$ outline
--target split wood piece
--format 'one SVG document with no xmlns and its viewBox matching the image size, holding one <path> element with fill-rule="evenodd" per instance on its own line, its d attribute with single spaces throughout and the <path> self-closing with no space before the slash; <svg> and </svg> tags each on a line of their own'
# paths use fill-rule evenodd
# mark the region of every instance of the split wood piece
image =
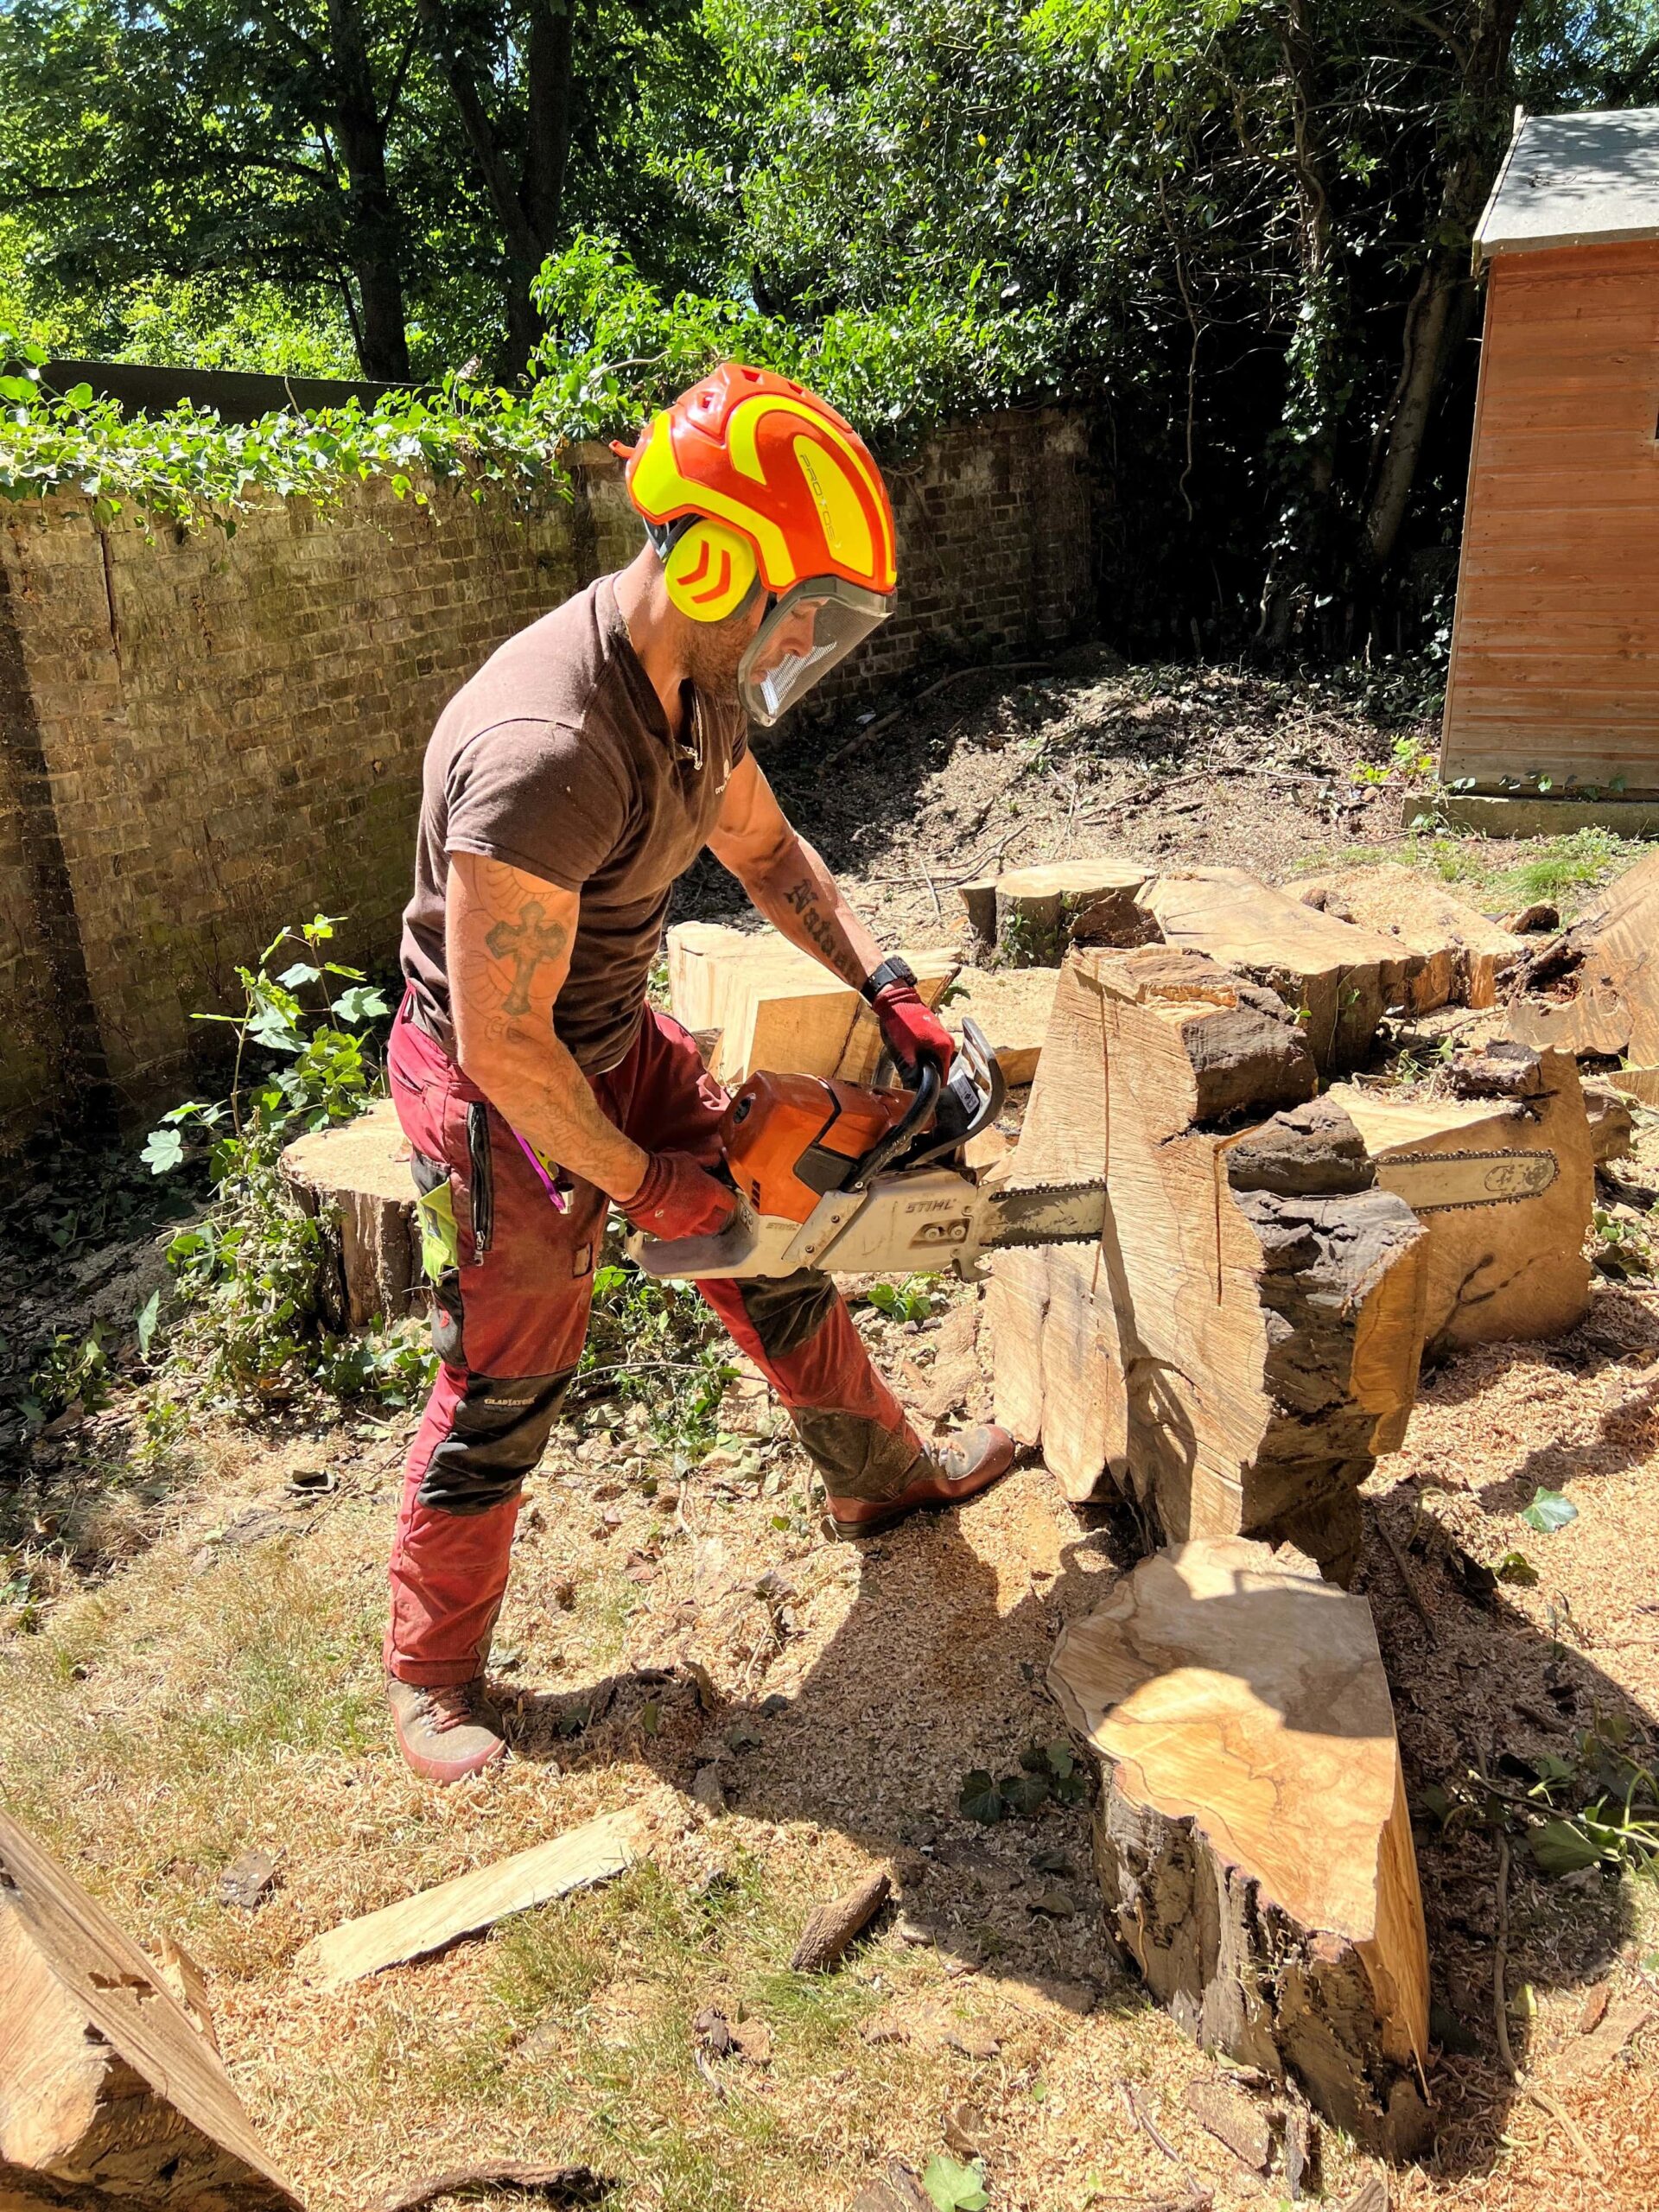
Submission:
<svg viewBox="0 0 1659 2212">
<path fill-rule="evenodd" d="M 1156 919 L 1169 945 L 1197 950 L 1275 991 L 1300 1020 L 1321 1076 L 1357 1065 L 1364 1058 L 1385 1011 L 1408 1002 L 1412 977 L 1421 963 L 1399 940 L 1318 912 L 1236 868 L 1204 868 L 1157 877 L 1141 893 L 1140 904 Z"/>
<path fill-rule="evenodd" d="M 1421 965 L 1408 981 L 1407 1006 L 1419 1014 L 1454 1003 L 1478 1009 L 1496 1006 L 1500 982 L 1528 955 L 1528 944 L 1453 895 L 1435 877 L 1399 865 L 1385 864 L 1301 879 L 1285 886 L 1301 902 L 1335 918 L 1394 938 Z"/>
<path fill-rule="evenodd" d="M 809 1917 L 789 1961 L 791 1971 L 821 1971 L 836 1962 L 887 1899 L 891 1889 L 890 1877 L 885 1870 L 878 1870 L 837 1899 L 817 1905 Z"/>
<path fill-rule="evenodd" d="M 516 2161 L 502 2161 L 477 2164 L 433 2175 L 403 2186 L 380 2200 L 375 2212 L 414 2212 L 441 2197 L 501 2192 L 541 2196 L 556 2205 L 587 2205 L 601 2202 L 617 2185 L 587 2166 L 548 2167 Z"/>
<path fill-rule="evenodd" d="M 318 1282 L 321 1312 L 329 1326 L 341 1332 L 404 1318 L 422 1290 L 421 1242 L 408 1143 L 391 1102 L 384 1100 L 354 1120 L 302 1137 L 283 1150 L 279 1165 L 283 1181 L 304 1211 L 316 1218 L 323 1234 L 324 1258 Z"/>
<path fill-rule="evenodd" d="M 1379 1189 L 1357 1131 L 1338 1109 L 1308 1096 L 1317 1079 L 1303 1033 L 1276 995 L 1195 954 L 1149 948 L 1128 953 L 1076 952 L 1068 962 L 1021 1141 L 1005 1174 L 1014 1186 L 1097 1179 L 1103 1147 L 1109 1212 L 1101 1246 L 997 1255 L 989 1299 L 998 1414 L 1023 1441 L 1041 1441 L 1046 1459 L 1075 1500 L 1096 1494 L 1103 1474 L 1135 1497 L 1166 1537 L 1246 1534 L 1294 1540 L 1340 1580 L 1357 1566 L 1362 1535 L 1357 1492 L 1379 1453 L 1398 1448 L 1415 1392 L 1426 1279 L 1421 1227 L 1402 1200 Z M 1245 1109 L 1271 1117 L 1239 1130 Z"/>
<path fill-rule="evenodd" d="M 1551 1339 L 1578 1325 L 1588 1306 L 1592 1265 L 1583 1253 L 1593 1205 L 1595 1152 L 1575 1062 L 1567 1054 L 1504 1044 L 1457 1063 L 1450 1072 L 1457 1096 L 1414 1099 L 1344 1084 L 1327 1093 L 1358 1128 L 1382 1187 L 1397 1192 L 1419 1217 L 1427 1232 L 1426 1346 L 1433 1355 L 1479 1343 Z"/>
<path fill-rule="evenodd" d="M 259 2145 L 219 2060 L 137 1945 L 17 1824 L 0 1813 L 0 2203 L 8 2207 L 164 2209 L 172 2212 L 299 2212 L 296 2191 Z"/>
<path fill-rule="evenodd" d="M 1593 1157 L 1598 1166 L 1630 1156 L 1634 1147 L 1634 1116 L 1630 1101 L 1609 1079 L 1597 1077 L 1582 1077 L 1583 1097 L 1591 1130 Z"/>
<path fill-rule="evenodd" d="M 1623 1061 L 1618 1085 L 1648 1104 L 1659 1103 L 1659 969 L 1652 956 L 1659 934 L 1659 853 L 1654 853 L 1618 879 L 1601 894 L 1594 909 L 1526 963 L 1518 974 L 1519 994 L 1510 1003 L 1506 1028 L 1510 1038 L 1541 1049 L 1554 1046 L 1580 1056 L 1616 1056 Z"/>
<path fill-rule="evenodd" d="M 1182 2102 L 1206 2130 L 1224 2144 L 1242 2163 L 1263 2177 L 1271 2170 L 1276 2136 L 1272 2116 L 1246 2095 L 1228 2083 L 1199 2076 L 1186 2082 Z"/>
<path fill-rule="evenodd" d="M 941 1010 L 948 1030 L 960 1037 L 963 1018 L 973 1018 L 989 1041 L 1009 1087 L 1022 1087 L 1033 1082 L 1053 1006 L 1058 975 L 1053 969 L 1039 968 L 989 973 L 968 968 L 958 971 Z"/>
<path fill-rule="evenodd" d="M 970 927 L 982 949 L 1011 967 L 1057 966 L 1071 944 L 1135 945 L 1156 939 L 1157 928 L 1136 906 L 1136 895 L 1154 871 L 1148 865 L 1109 855 L 1020 868 L 960 887 Z"/>
<path fill-rule="evenodd" d="M 1277 2078 L 1294 2077 L 1315 2107 L 1369 2146 L 1403 2158 L 1422 2143 L 1427 2120 L 1420 2083 L 1427 2041 L 1427 1955 L 1421 1900 L 1388 1688 L 1367 1602 L 1322 1583 L 1310 1565 L 1230 1537 L 1192 1542 L 1154 1554 L 1122 1579 L 1103 1607 L 1062 1632 L 1047 1677 L 1070 1724 L 1099 1760 L 1103 1786 L 1095 1823 L 1095 1858 L 1111 1927 L 1158 1998 L 1197 2041 Z"/>
<path fill-rule="evenodd" d="M 690 922 L 668 931 L 667 950 L 671 1010 L 692 1033 L 719 1032 L 706 1064 L 720 1082 L 734 1086 L 758 1070 L 808 1074 L 861 1084 L 872 1081 L 882 1051 L 879 1026 L 856 992 L 771 929 L 750 934 L 721 925 Z M 905 952 L 926 1003 L 937 1005 L 957 969 L 954 957 L 935 950 Z"/>
<path fill-rule="evenodd" d="M 310 1942 L 297 1955 L 296 1968 L 308 1983 L 329 1991 L 394 1965 L 431 1954 L 510 1915 L 612 1878 L 633 1863 L 633 1822 L 625 1815 L 597 1817 L 556 1838 L 344 1924 Z"/>
<path fill-rule="evenodd" d="M 160 1977 L 216 2055 L 220 2050 L 205 1975 L 192 1955 L 169 1934 L 163 1935 L 157 1947 L 157 1966 Z"/>
</svg>

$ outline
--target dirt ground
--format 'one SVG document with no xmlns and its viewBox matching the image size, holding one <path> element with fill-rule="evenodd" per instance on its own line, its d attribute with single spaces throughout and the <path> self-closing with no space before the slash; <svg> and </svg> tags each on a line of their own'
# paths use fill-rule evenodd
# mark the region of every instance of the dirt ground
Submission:
<svg viewBox="0 0 1659 2212">
<path fill-rule="evenodd" d="M 836 2212 L 888 2156 L 981 2158 L 994 2212 L 1281 2202 L 1185 2110 L 1184 2085 L 1217 2070 L 1146 2000 L 1109 1948 L 1089 1866 L 1086 1803 L 979 1826 L 957 1804 L 969 1770 L 1006 1774 L 1063 1731 L 1042 1675 L 1056 1634 L 1128 1559 L 1133 1530 L 1109 1511 L 1073 1510 L 1036 1463 L 960 1513 L 916 1522 L 861 1549 L 825 1541 L 793 1440 L 741 1379 L 728 1391 L 719 1446 L 695 1465 L 652 1438 L 644 1405 L 601 1400 L 556 1436 L 529 1490 L 494 1663 L 516 1755 L 499 1777 L 442 1794 L 410 1777 L 392 1751 L 380 1698 L 377 1635 L 399 1465 L 413 1418 L 319 1408 L 256 1424 L 199 1421 L 165 1469 L 137 1462 L 132 1385 L 104 1414 L 21 1440 L 0 1579 L 0 1785 L 5 1801 L 145 1942 L 172 1931 L 204 1967 L 230 2071 L 271 2150 L 321 2212 L 367 2206 L 397 2183 L 489 2155 L 588 2164 L 616 2183 L 615 2205 L 694 2212 Z M 1659 1594 L 1651 1588 L 1659 1486 L 1659 1390 L 1634 1380 L 1659 1354 L 1659 1288 L 1599 1278 L 1588 1319 L 1566 1340 L 1464 1354 L 1427 1376 L 1405 1445 L 1374 1477 L 1364 1570 L 1394 1694 L 1425 1891 L 1434 1980 L 1433 2156 L 1387 2177 L 1394 2204 L 1484 2212 L 1659 2207 L 1659 1892 L 1599 1870 L 1549 1882 L 1519 1853 L 1501 1898 L 1493 1834 L 1436 1819 L 1434 1793 L 1505 1776 L 1615 1717 L 1646 1747 L 1659 1720 Z M 1400 848 L 1401 784 L 1352 780 L 1418 726 L 1379 721 L 1353 687 L 1280 684 L 1229 671 L 1121 671 L 1099 654 L 1046 677 L 963 680 L 893 722 L 850 723 L 772 760 L 779 788 L 892 943 L 955 940 L 954 883 L 1003 864 L 1103 849 L 1238 861 L 1277 875 L 1351 847 Z M 292 1965 L 304 1942 L 346 1917 L 621 1807 L 642 1821 L 642 1864 L 613 1885 L 505 1923 L 491 1936 L 328 1996 L 308 1990 Z M 14 1373 L 56 1327 L 128 1325 L 157 1268 L 138 1199 L 95 1205 L 60 1247 L 61 1207 L 8 1247 Z M 951 1285 L 924 1319 L 856 1311 L 901 1396 L 943 1425 L 985 1407 L 984 1344 L 968 1360 L 979 1293 Z M 1478 847 L 1427 831 L 1413 853 L 1497 912 L 1537 893 L 1568 905 L 1620 861 L 1617 849 Z M 899 1895 L 836 1973 L 801 1977 L 785 1964 L 807 1911 L 881 1862 Z M 762 2030 L 757 2058 L 699 2059 L 692 2020 L 709 2003 Z M 221 1876 L 251 1847 L 277 1859 L 276 1885 L 256 1910 L 223 1902 Z M 1325 2130 L 1323 2192 L 1344 2205 L 1376 2164 Z M 1565 1492 L 1579 1517 L 1548 1535 L 1519 1517 L 1539 1486 Z M 1512 2083 L 1497 2050 L 1494 1955 L 1502 1934 L 1509 2041 L 1523 2080 Z M 729 893 L 712 868 L 690 887 L 692 911 L 722 912 Z M 1632 1192 L 1659 1181 L 1655 1137 L 1644 1134 Z M 1580 2031 L 1605 1997 L 1624 2039 Z M 1517 1554 L 1536 1580 L 1491 1580 Z"/>
</svg>

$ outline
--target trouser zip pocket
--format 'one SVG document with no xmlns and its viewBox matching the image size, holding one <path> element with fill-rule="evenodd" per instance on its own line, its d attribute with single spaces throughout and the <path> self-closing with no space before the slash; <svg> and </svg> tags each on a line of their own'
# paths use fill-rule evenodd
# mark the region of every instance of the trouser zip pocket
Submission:
<svg viewBox="0 0 1659 2212">
<path fill-rule="evenodd" d="M 467 1106 L 467 1126 L 470 1169 L 472 1223 L 474 1261 L 481 1260 L 492 1245 L 493 1224 L 493 1171 L 487 1104 L 475 1100 Z"/>
</svg>

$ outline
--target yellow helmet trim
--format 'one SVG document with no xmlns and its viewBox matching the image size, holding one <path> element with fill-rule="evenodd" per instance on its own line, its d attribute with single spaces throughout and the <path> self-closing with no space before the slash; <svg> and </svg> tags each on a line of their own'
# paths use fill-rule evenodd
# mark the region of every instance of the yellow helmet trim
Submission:
<svg viewBox="0 0 1659 2212">
<path fill-rule="evenodd" d="M 878 558 L 871 560 L 866 572 L 875 589 L 891 590 L 896 558 L 879 483 L 871 483 L 872 467 L 861 451 L 817 408 L 774 394 L 759 394 L 742 402 L 733 410 L 728 428 L 728 449 L 734 467 L 761 484 L 766 480 L 758 454 L 758 431 L 761 417 L 773 410 L 791 414 L 810 425 L 819 436 L 842 454 L 850 477 L 861 480 L 870 490 L 881 534 Z M 824 505 L 809 475 L 821 512 Z M 803 441 L 795 441 L 798 457 Z"/>
<path fill-rule="evenodd" d="M 748 537 L 721 523 L 702 520 L 685 531 L 671 550 L 664 568 L 664 580 L 671 603 L 690 619 L 702 622 L 717 622 L 734 612 L 747 594 L 758 574 L 754 548 Z"/>
<path fill-rule="evenodd" d="M 693 483 L 680 474 L 672 454 L 670 415 L 664 410 L 652 419 L 645 448 L 634 464 L 629 487 L 635 503 L 648 519 L 664 523 L 689 511 L 715 517 L 747 534 L 759 551 L 771 588 L 780 589 L 797 580 L 783 531 L 766 517 L 706 486 Z"/>
<path fill-rule="evenodd" d="M 812 440 L 798 435 L 792 442 L 795 456 L 817 508 L 828 550 L 833 558 L 868 575 L 874 572 L 874 545 L 868 524 L 854 487 L 835 455 Z"/>
</svg>

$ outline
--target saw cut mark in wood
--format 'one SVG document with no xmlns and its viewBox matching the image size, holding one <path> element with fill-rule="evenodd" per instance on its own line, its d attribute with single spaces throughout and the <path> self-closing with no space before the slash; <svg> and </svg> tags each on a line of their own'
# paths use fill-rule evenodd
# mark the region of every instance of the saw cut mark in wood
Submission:
<svg viewBox="0 0 1659 2212">
<path fill-rule="evenodd" d="M 1034 1079 L 1052 1014 L 1058 975 L 1053 969 L 1037 968 L 988 973 L 967 968 L 957 971 L 939 1011 L 951 1035 L 960 1037 L 963 1019 L 971 1017 L 984 1033 L 995 1054 L 1007 1084 L 1012 1088 L 1029 1085 Z"/>
<path fill-rule="evenodd" d="M 1071 944 L 1138 944 L 1157 935 L 1135 903 L 1136 895 L 1154 871 L 1148 865 L 1116 855 L 1103 855 L 1015 869 L 959 887 L 971 927 L 982 950 L 1010 967 L 1057 966 Z"/>
<path fill-rule="evenodd" d="M 1390 2157 L 1409 2155 L 1427 2131 L 1421 2068 L 1427 2049 L 1428 1962 L 1421 1902 L 1389 1694 L 1368 1604 L 1321 1582 L 1310 1565 L 1236 1537 L 1197 1541 L 1154 1554 L 1122 1579 L 1103 1607 L 1062 1632 L 1047 1677 L 1070 1724 L 1099 1762 L 1103 1787 L 1096 1817 L 1096 1862 L 1111 1928 L 1159 1999 L 1199 2043 L 1280 2079 L 1293 2075 L 1319 2111 Z"/>
<path fill-rule="evenodd" d="M 1540 1049 L 1555 1047 L 1578 1056 L 1615 1056 L 1624 1062 L 1617 1078 L 1618 1087 L 1649 1104 L 1659 1103 L 1659 969 L 1653 954 L 1659 939 L 1659 853 L 1654 853 L 1622 875 L 1601 893 L 1593 910 L 1529 960 L 1518 974 L 1519 994 L 1511 1002 L 1505 1027 L 1510 1038 Z"/>
<path fill-rule="evenodd" d="M 259 2145 L 218 2056 L 138 1947 L 24 1830 L 0 1813 L 0 2202 L 7 2206 L 122 2207 L 182 2212 L 299 2212 L 296 2190 Z"/>
<path fill-rule="evenodd" d="M 1074 1499 L 1095 1495 L 1103 1476 L 1134 1496 L 1168 1537 L 1243 1533 L 1290 1538 L 1343 1578 L 1356 1564 L 1361 1535 L 1357 1492 L 1378 1453 L 1398 1447 L 1416 1389 L 1426 1280 L 1421 1226 L 1401 1200 L 1379 1189 L 1357 1132 L 1339 1110 L 1309 1097 L 1318 1079 L 1302 1031 L 1274 994 L 1198 955 L 1154 946 L 1130 952 L 1074 951 L 1064 970 L 1024 1135 L 1002 1174 L 1014 1188 L 1096 1179 L 1105 1137 L 1108 1219 L 1100 1246 L 996 1255 L 987 1308 L 992 1331 L 997 1413 L 1025 1442 L 1041 1440 L 1046 1459 Z"/>
<path fill-rule="evenodd" d="M 285 1149 L 278 1164 L 284 1182 L 302 1208 L 319 1221 L 325 1248 L 319 1288 L 324 1319 L 340 1332 L 403 1319 L 422 1294 L 421 1246 L 409 1147 L 391 1100 L 378 1102 L 355 1120 L 303 1136 Z"/>
<path fill-rule="evenodd" d="M 719 1082 L 734 1086 L 756 1071 L 804 1073 L 867 1084 L 873 1079 L 882 1052 L 880 1031 L 874 1015 L 854 990 L 771 929 L 746 933 L 721 925 L 691 922 L 671 928 L 666 943 L 671 1011 L 692 1033 L 717 1032 L 707 1064 Z M 957 969 L 955 958 L 935 950 L 904 953 L 917 976 L 918 991 L 927 1004 L 937 1005 Z"/>
<path fill-rule="evenodd" d="M 1382 1187 L 1395 1191 L 1418 1214 L 1426 1231 L 1425 1344 L 1436 1354 L 1476 1343 L 1552 1338 L 1578 1325 L 1588 1306 L 1592 1266 L 1583 1252 L 1593 1205 L 1595 1147 L 1575 1063 L 1567 1054 L 1504 1044 L 1454 1064 L 1449 1076 L 1460 1096 L 1417 1099 L 1346 1084 L 1327 1093 L 1358 1128 Z"/>
<path fill-rule="evenodd" d="M 633 1822 L 625 1815 L 609 1814 L 498 1863 L 480 1868 L 334 1929 L 305 1946 L 296 1960 L 296 1969 L 309 1983 L 329 1991 L 389 1967 L 428 1955 L 506 1916 L 616 1876 L 633 1862 Z"/>
<path fill-rule="evenodd" d="M 1500 983 L 1528 954 L 1529 944 L 1454 896 L 1433 875 L 1393 863 L 1300 878 L 1283 887 L 1300 901 L 1337 918 L 1395 939 L 1419 966 L 1408 980 L 1407 1004 L 1412 1013 L 1428 1013 L 1452 1003 L 1482 1009 L 1496 1005 Z"/>
<path fill-rule="evenodd" d="M 1138 902 L 1156 919 L 1168 944 L 1200 952 L 1275 991 L 1300 1020 L 1321 1076 L 1362 1062 L 1386 1010 L 1408 1002 L 1411 978 L 1421 963 L 1395 938 L 1332 918 L 1233 868 L 1202 868 L 1160 876 L 1145 887 Z"/>
</svg>

